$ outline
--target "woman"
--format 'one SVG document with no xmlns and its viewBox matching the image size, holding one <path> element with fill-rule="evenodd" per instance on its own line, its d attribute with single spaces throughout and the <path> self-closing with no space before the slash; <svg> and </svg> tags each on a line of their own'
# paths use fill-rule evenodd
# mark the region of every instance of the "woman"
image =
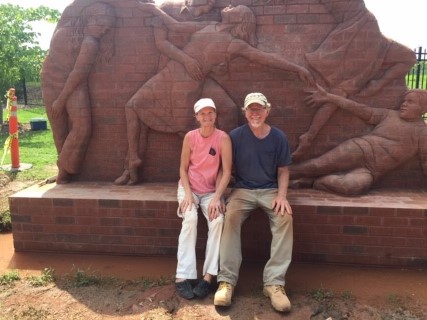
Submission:
<svg viewBox="0 0 427 320">
<path fill-rule="evenodd" d="M 113 35 L 111 30 L 115 24 L 116 19 L 114 9 L 109 4 L 98 2 L 84 8 L 78 17 L 73 19 L 67 18 L 65 23 L 58 24 L 51 41 L 49 52 L 43 64 L 41 76 L 44 101 L 52 129 L 55 143 L 58 154 L 58 170 L 57 183 L 68 183 L 72 175 L 78 173 L 82 165 L 91 134 L 91 119 L 90 100 L 88 86 L 88 77 L 93 65 L 99 60 L 101 62 L 109 60 L 113 54 Z"/>
<path fill-rule="evenodd" d="M 307 83 L 312 83 L 312 76 L 306 69 L 291 62 L 284 58 L 274 54 L 263 52 L 252 46 L 256 44 L 255 36 L 256 26 L 255 16 L 247 6 L 228 7 L 222 10 L 222 22 L 178 22 L 153 4 L 139 2 L 143 11 L 158 16 L 169 29 L 176 32 L 187 32 L 192 33 L 190 41 L 182 50 L 189 56 L 196 60 L 200 68 L 200 80 L 194 79 L 178 61 L 170 60 L 162 70 L 143 85 L 128 102 L 125 109 L 127 124 L 127 134 L 129 146 L 124 172 L 114 183 L 119 184 L 134 184 L 138 182 L 138 169 L 142 164 L 147 142 L 148 128 L 156 131 L 183 134 L 191 127 L 192 115 L 186 106 L 200 97 L 205 78 L 212 72 L 227 71 L 229 63 L 236 57 L 244 57 L 251 61 L 272 67 L 298 73 L 301 79 Z"/>
<path fill-rule="evenodd" d="M 196 119 L 199 123 L 200 127 L 187 133 L 184 138 L 181 155 L 180 174 L 180 180 L 178 186 L 178 214 L 182 219 L 182 227 L 179 238 L 177 258 L 176 289 L 181 296 L 187 299 L 191 299 L 195 296 L 201 298 L 206 297 L 209 293 L 212 281 L 218 271 L 219 249 L 224 217 L 223 212 L 225 208 L 222 200 L 223 194 L 229 182 L 231 175 L 231 141 L 228 135 L 223 131 L 216 129 L 215 125 L 216 117 L 216 108 L 214 102 L 208 98 L 203 98 L 196 102 L 194 109 Z M 198 211 L 199 206 L 207 221 L 208 227 L 208 234 L 205 260 L 202 273 L 203 277 L 193 290 L 190 280 L 197 279 L 196 258 L 196 250 Z"/>
</svg>

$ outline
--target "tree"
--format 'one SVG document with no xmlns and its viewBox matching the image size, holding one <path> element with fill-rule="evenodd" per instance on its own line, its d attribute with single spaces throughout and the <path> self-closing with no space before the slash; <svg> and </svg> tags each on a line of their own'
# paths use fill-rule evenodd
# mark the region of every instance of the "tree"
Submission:
<svg viewBox="0 0 427 320">
<path fill-rule="evenodd" d="M 59 19 L 60 11 L 43 6 L 25 9 L 17 5 L 7 4 L 0 4 L 0 99 L 3 105 L 5 100 L 2 95 L 11 87 L 13 87 L 19 82 L 26 81 L 39 81 L 39 75 L 41 67 L 46 51 L 41 49 L 37 37 L 40 34 L 32 30 L 31 22 L 38 21 L 47 21 L 55 24 Z"/>
</svg>

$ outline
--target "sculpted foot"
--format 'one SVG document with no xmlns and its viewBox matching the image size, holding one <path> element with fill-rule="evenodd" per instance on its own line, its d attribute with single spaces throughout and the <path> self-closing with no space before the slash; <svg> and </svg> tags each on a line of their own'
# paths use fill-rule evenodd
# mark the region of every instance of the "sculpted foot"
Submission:
<svg viewBox="0 0 427 320">
<path fill-rule="evenodd" d="M 128 180 L 127 185 L 135 185 L 139 182 L 138 171 L 138 167 L 129 169 L 129 182 Z"/>
<path fill-rule="evenodd" d="M 124 171 L 121 176 L 117 178 L 114 182 L 115 185 L 124 185 L 128 184 L 128 183 L 130 179 L 130 174 L 128 170 L 124 170 Z"/>
<path fill-rule="evenodd" d="M 58 174 L 56 178 L 56 183 L 59 184 L 66 184 L 70 182 L 71 180 L 71 175 L 63 169 L 60 168 L 58 172 Z"/>
<path fill-rule="evenodd" d="M 132 174 L 132 170 L 135 169 L 139 168 L 142 164 L 142 160 L 140 158 L 136 158 L 134 159 L 130 159 L 129 162 L 129 169 L 131 176 Z"/>
<path fill-rule="evenodd" d="M 299 178 L 301 179 L 290 180 L 289 183 L 289 188 L 294 189 L 307 188 L 311 188 L 313 187 L 314 179 L 312 178 Z"/>
</svg>

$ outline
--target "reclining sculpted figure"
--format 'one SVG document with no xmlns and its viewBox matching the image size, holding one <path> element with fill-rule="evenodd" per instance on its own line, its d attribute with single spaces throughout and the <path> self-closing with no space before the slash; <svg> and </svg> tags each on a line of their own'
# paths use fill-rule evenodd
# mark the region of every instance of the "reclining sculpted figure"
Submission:
<svg viewBox="0 0 427 320">
<path fill-rule="evenodd" d="M 308 104 L 317 107 L 325 103 L 333 104 L 338 107 L 348 111 L 370 124 L 376 125 L 370 133 L 363 136 L 349 139 L 317 158 L 312 159 L 290 166 L 290 186 L 306 186 L 311 185 L 316 189 L 326 190 L 345 195 L 355 195 L 367 192 L 375 181 L 404 163 L 416 155 L 419 156 L 424 175 L 427 175 L 427 126 L 422 116 L 427 110 L 427 91 L 418 89 L 410 90 L 405 93 L 399 110 L 383 108 L 374 108 L 325 91 L 322 87 L 318 86 L 318 90 L 312 93 L 306 100 Z"/>
</svg>

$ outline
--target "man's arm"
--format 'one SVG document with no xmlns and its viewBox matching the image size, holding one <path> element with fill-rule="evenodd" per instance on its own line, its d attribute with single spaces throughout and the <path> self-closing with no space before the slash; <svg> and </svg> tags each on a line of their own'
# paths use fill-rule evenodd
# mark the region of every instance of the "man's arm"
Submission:
<svg viewBox="0 0 427 320">
<path fill-rule="evenodd" d="M 289 170 L 287 166 L 282 167 L 278 167 L 277 171 L 278 181 L 278 193 L 275 199 L 273 200 L 272 207 L 276 214 L 284 215 L 285 214 L 292 214 L 292 209 L 287 199 L 287 195 L 289 180 Z"/>
</svg>

